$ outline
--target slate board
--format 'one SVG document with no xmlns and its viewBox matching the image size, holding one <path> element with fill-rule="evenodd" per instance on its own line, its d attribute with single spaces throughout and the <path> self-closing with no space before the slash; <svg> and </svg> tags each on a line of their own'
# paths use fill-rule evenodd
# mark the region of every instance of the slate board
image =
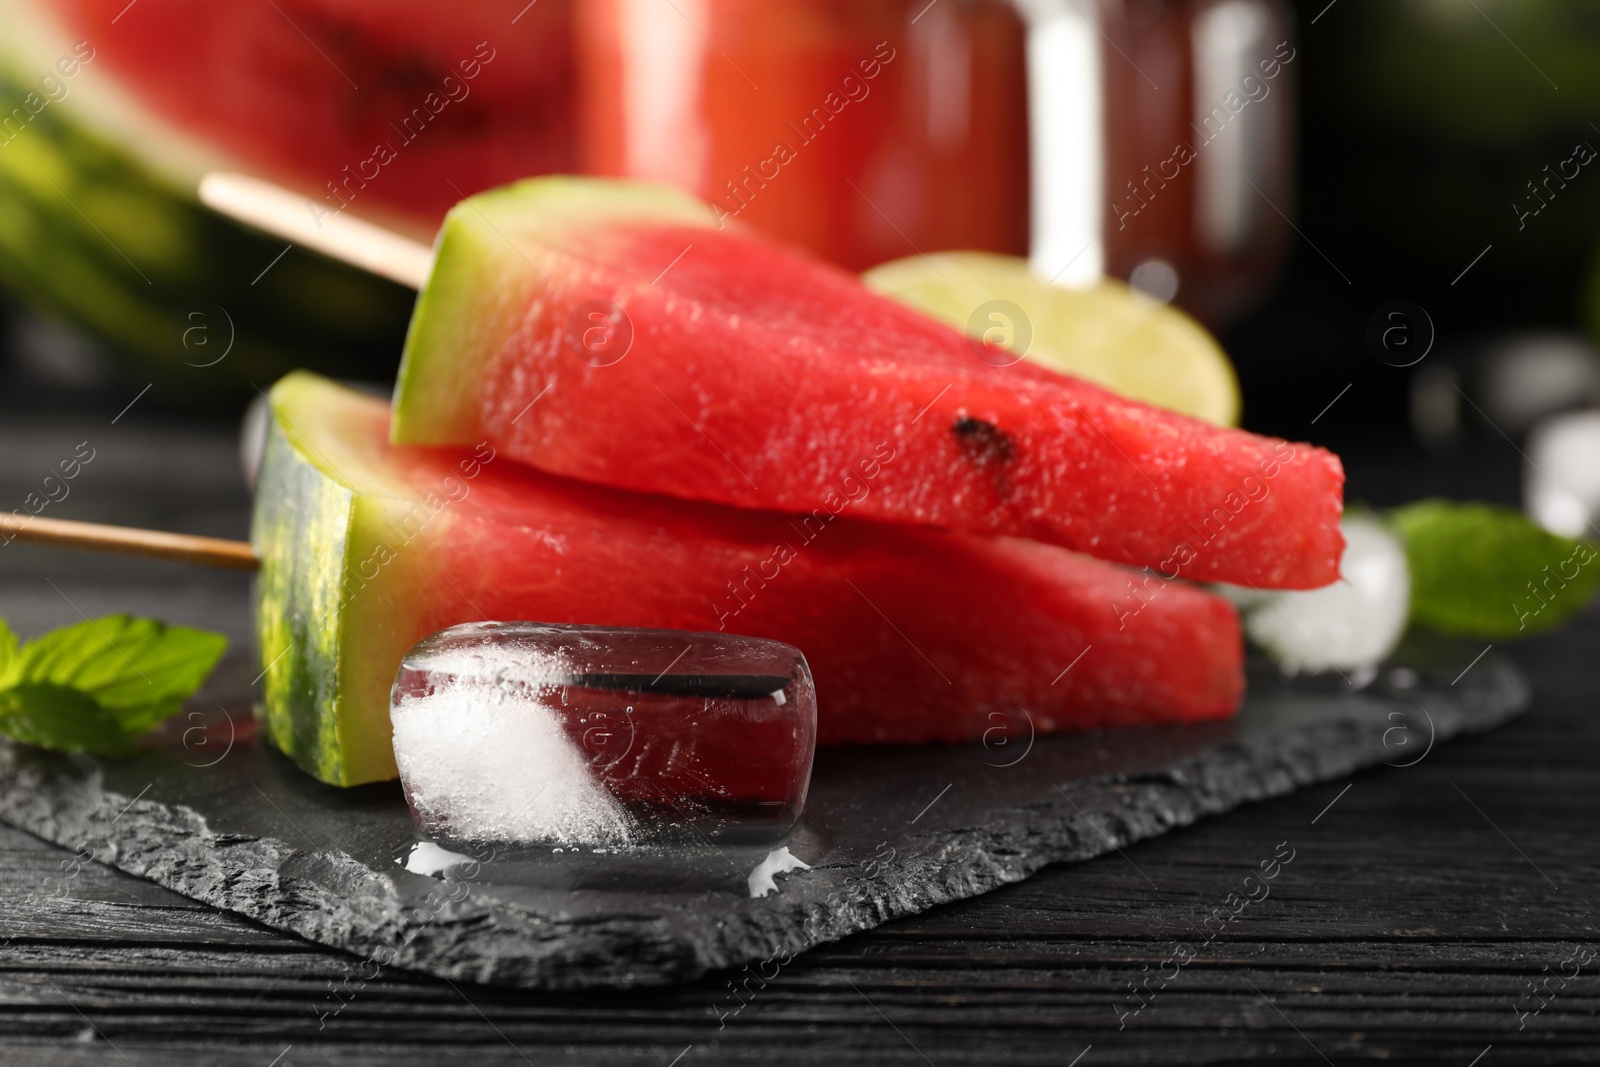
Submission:
<svg viewBox="0 0 1600 1067">
<path fill-rule="evenodd" d="M 418 839 L 397 783 L 342 790 L 318 784 L 253 737 L 246 663 L 241 659 L 142 755 L 114 764 L 0 744 L 0 820 L 207 903 L 363 957 L 371 967 L 399 966 L 451 979 L 537 989 L 620 988 L 666 984 L 745 964 L 768 976 L 803 949 L 1024 878 L 1047 863 L 1088 859 L 1215 813 L 1374 765 L 1409 766 L 1452 737 L 1494 727 L 1525 710 L 1529 686 L 1508 660 L 1488 655 L 1418 669 L 1390 664 L 1360 693 L 1338 678 L 1286 681 L 1256 666 L 1245 708 L 1230 722 L 1030 739 L 1024 725 L 971 747 L 834 749 L 819 752 L 803 826 L 786 845 L 812 868 L 778 876 L 776 893 L 753 898 L 748 878 L 772 847 L 696 845 L 604 853 L 546 848 L 504 851 L 433 877 L 407 872 L 399 862 Z"/>
</svg>

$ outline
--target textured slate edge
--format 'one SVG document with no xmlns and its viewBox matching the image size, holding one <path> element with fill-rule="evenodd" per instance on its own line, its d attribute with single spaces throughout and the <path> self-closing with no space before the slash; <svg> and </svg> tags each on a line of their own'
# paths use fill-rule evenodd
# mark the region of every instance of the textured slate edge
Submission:
<svg viewBox="0 0 1600 1067">
<path fill-rule="evenodd" d="M 1067 794 L 1046 802 L 997 811 L 990 825 L 914 835 L 910 840 L 924 846 L 919 852 L 865 881 L 871 892 L 837 910 L 794 908 L 806 921 L 807 938 L 797 941 L 793 922 L 762 922 L 759 926 L 790 954 L 889 921 L 1020 881 L 1049 863 L 1087 860 L 1247 803 L 1284 795 L 1296 789 L 1382 764 L 1401 765 L 1414 757 L 1385 742 L 1390 722 L 1354 716 L 1252 740 L 1217 744 L 1164 770 L 1134 775 L 1107 775 L 1066 784 Z M 1531 697 L 1528 683 L 1508 661 L 1485 657 L 1473 685 L 1451 694 L 1459 703 L 1446 714 L 1434 713 L 1435 743 L 1499 726 L 1525 711 Z M 729 961 L 722 967 L 766 959 L 778 953 L 771 949 Z"/>
<path fill-rule="evenodd" d="M 894 840 L 895 856 L 868 873 L 856 864 L 826 865 L 789 877 L 779 895 L 724 910 L 721 929 L 674 922 L 671 915 L 557 921 L 502 902 L 478 903 L 466 881 L 464 898 L 425 907 L 427 921 L 416 922 L 416 901 L 406 898 L 391 880 L 340 851 L 302 852 L 277 839 L 213 833 L 194 810 L 106 792 L 94 761 L 82 757 L 48 763 L 21 760 L 15 746 L 0 747 L 0 820 L 69 848 L 87 844 L 96 859 L 201 901 L 378 962 L 457 980 L 546 989 L 647 986 L 691 979 L 710 971 L 789 955 L 893 919 L 1019 881 L 1048 863 L 1086 859 L 1239 806 L 1399 758 L 1369 706 L 1367 714 L 1280 729 L 1255 739 L 1218 744 L 1157 773 L 1106 776 L 1064 784 L 1071 795 L 993 812 L 987 825 L 918 833 Z M 1435 742 L 1498 725 L 1526 709 L 1528 684 L 1508 662 L 1488 657 L 1434 714 Z"/>
</svg>

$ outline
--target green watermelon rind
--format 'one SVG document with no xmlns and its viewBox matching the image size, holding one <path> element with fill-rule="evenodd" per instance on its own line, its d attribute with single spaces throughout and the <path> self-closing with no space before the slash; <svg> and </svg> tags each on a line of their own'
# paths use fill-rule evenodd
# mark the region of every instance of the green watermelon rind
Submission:
<svg viewBox="0 0 1600 1067">
<path fill-rule="evenodd" d="M 320 384 L 312 375 L 294 374 L 276 384 L 269 395 L 272 417 L 258 477 L 251 541 L 261 562 L 252 596 L 263 672 L 264 698 L 258 713 L 270 741 L 312 775 L 330 784 L 347 785 L 371 779 L 362 768 L 372 761 L 348 750 L 341 735 L 340 654 L 346 619 L 340 593 L 348 561 L 356 498 L 353 490 L 307 457 L 314 454 L 300 443 L 289 412 L 304 404 L 306 390 Z"/>
<path fill-rule="evenodd" d="M 77 99 L 71 96 L 45 107 L 0 148 L 0 285 L 36 308 L 76 322 L 111 342 L 140 372 L 156 378 L 170 395 L 249 391 L 247 383 L 270 381 L 296 366 L 313 365 L 337 373 L 361 373 L 389 365 L 410 298 L 401 287 L 300 249 L 273 263 L 285 245 L 210 212 L 157 168 L 142 161 L 136 147 L 121 143 L 74 116 Z M 199 300 L 223 308 L 232 324 L 233 344 L 224 360 L 209 367 L 215 348 L 200 352 L 183 348 L 184 308 Z M 0 55 L 0 99 L 21 100 L 32 89 L 18 57 Z"/>
<path fill-rule="evenodd" d="M 469 444 L 478 440 L 479 387 L 487 370 L 545 287 L 547 273 L 555 272 L 562 233 L 633 221 L 712 227 L 716 219 L 709 206 L 677 188 L 654 184 L 555 176 L 524 180 L 479 194 L 457 204 L 447 215 L 435 245 L 433 270 L 417 301 L 406 340 L 395 391 L 392 441 L 414 444 Z"/>
<path fill-rule="evenodd" d="M 380 402 L 310 372 L 293 372 L 269 391 L 270 427 L 258 478 L 251 542 L 261 563 L 252 595 L 265 691 L 257 714 L 267 739 L 310 774 L 331 785 L 350 786 L 396 778 L 388 695 L 401 657 L 428 629 L 416 630 L 443 577 L 427 546 L 400 552 L 426 525 L 428 536 L 448 542 L 454 520 L 407 479 L 405 461 L 369 453 L 384 414 Z"/>
</svg>

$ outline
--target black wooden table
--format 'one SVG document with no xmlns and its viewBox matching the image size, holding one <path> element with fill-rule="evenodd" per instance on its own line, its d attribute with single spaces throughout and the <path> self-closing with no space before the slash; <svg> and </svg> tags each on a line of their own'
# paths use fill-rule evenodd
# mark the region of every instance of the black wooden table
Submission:
<svg viewBox="0 0 1600 1067">
<path fill-rule="evenodd" d="M 1363 1058 L 1473 1065 L 1587 1060 L 1600 1052 L 1600 959 L 1574 963 L 1600 948 L 1590 898 L 1600 871 L 1600 774 L 1594 755 L 1600 739 L 1600 616 L 1514 649 L 1537 693 L 1531 714 L 1497 733 L 1439 748 L 1412 768 L 1383 770 L 1247 808 L 1088 863 L 1050 868 L 1030 881 L 804 954 L 770 982 L 731 986 L 727 975 L 680 988 L 623 995 L 528 995 L 392 973 L 201 905 L 0 827 L 0 1062 L 8 1064 L 376 1064 L 446 1062 L 529 1064 L 877 1063 L 1098 1065 L 1116 1062 L 1343 1062 Z M 87 440 L 96 456 L 49 514 L 239 537 L 247 507 L 227 426 L 193 427 L 137 406 L 113 422 L 131 389 L 45 409 L 7 410 L 0 425 L 0 504 L 16 507 L 56 462 Z M 94 614 L 128 609 L 222 630 L 248 646 L 245 579 L 160 564 L 80 556 L 15 545 L 0 549 L 0 612 L 25 634 Z M 1205 947 L 1135 1016 L 1132 986 L 1163 967 L 1175 941 L 1198 947 L 1200 921 L 1285 842 L 1296 856 L 1264 899 Z M 1515 470 L 1514 459 L 1408 468 L 1386 455 L 1363 484 L 1368 499 L 1399 498 L 1454 481 L 1468 495 Z"/>
</svg>

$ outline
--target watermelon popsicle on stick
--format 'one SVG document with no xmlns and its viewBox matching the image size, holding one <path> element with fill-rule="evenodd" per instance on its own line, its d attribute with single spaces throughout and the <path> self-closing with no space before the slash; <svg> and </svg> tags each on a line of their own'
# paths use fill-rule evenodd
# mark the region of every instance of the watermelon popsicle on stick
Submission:
<svg viewBox="0 0 1600 1067">
<path fill-rule="evenodd" d="M 366 261 L 420 287 L 395 399 L 395 442 L 455 446 L 486 440 L 508 457 L 545 471 L 597 483 L 745 507 L 810 515 L 846 497 L 855 516 L 1034 539 L 1177 577 L 1277 588 L 1312 588 L 1338 577 L 1343 473 L 1337 457 L 1321 449 L 1217 427 L 1139 403 L 1026 362 L 993 367 L 962 334 L 863 287 L 854 277 L 718 219 L 706 205 L 674 189 L 598 179 L 542 178 L 478 194 L 452 208 L 430 257 L 419 245 L 398 258 L 384 251 Z M 212 205 L 350 259 L 334 232 L 310 232 L 299 200 L 264 214 L 228 195 L 231 176 L 218 176 L 201 194 Z M 896 453 L 892 464 L 873 459 L 886 446 Z"/>
<path fill-rule="evenodd" d="M 264 687 L 264 733 L 307 771 L 332 784 L 349 785 L 395 777 L 388 694 L 404 655 L 418 641 L 449 626 L 493 619 L 717 631 L 770 638 L 799 647 L 815 674 L 820 744 L 957 742 L 1092 727 L 1218 719 L 1232 714 L 1243 692 L 1242 645 L 1236 613 L 1224 599 L 1180 583 L 1164 587 L 1130 615 L 1130 571 L 1035 543 L 836 518 L 818 527 L 781 515 L 624 492 L 553 477 L 509 461 L 488 444 L 459 449 L 391 445 L 385 404 L 302 372 L 274 386 L 251 539 L 260 562 L 256 609 Z"/>
<path fill-rule="evenodd" d="M 250 543 L 78 522 L 0 515 L 0 533 L 11 539 L 259 571 L 254 591 L 263 735 L 315 777 L 342 787 L 396 777 L 398 729 L 389 694 L 432 699 L 438 671 L 487 683 L 503 667 L 535 689 L 557 675 L 572 687 L 581 738 L 567 737 L 594 757 L 617 758 L 612 736 L 674 749 L 687 763 L 650 764 L 650 752 L 623 745 L 642 789 L 700 781 L 712 797 L 793 801 L 766 822 L 794 814 L 803 787 L 813 733 L 821 744 L 1004 741 L 1071 729 L 1215 720 L 1232 714 L 1244 690 L 1238 616 L 1227 600 L 1183 583 L 1162 585 L 1118 566 L 1041 544 L 836 517 L 821 521 L 614 490 L 550 476 L 500 457 L 486 442 L 467 449 L 391 445 L 385 403 L 302 371 L 274 385 L 248 438 L 256 496 Z M 524 780 L 515 753 L 558 727 L 548 716 L 502 738 L 483 719 L 479 688 L 420 708 L 407 752 L 430 766 L 409 782 L 459 814 L 498 788 L 491 773 L 457 794 L 428 754 L 447 739 L 459 766 L 485 751 L 502 779 Z M 788 724 L 749 705 L 782 670 L 756 652 L 762 638 L 799 647 L 815 669 L 815 704 L 794 689 Z M 453 635 L 537 637 L 546 654 L 488 665 Z M 620 714 L 670 711 L 644 705 L 682 696 L 706 707 L 615 734 L 617 698 L 633 692 Z M 419 686 L 398 668 L 418 660 L 421 641 L 442 656 Z M 559 793 L 519 823 L 543 823 L 567 810 Z M 541 754 L 547 769 L 568 768 L 577 755 L 561 747 Z M 703 729 L 708 716 L 736 715 L 737 729 Z M 574 656 L 554 665 L 547 637 Z M 701 730 L 680 745 L 672 732 Z"/>
</svg>

